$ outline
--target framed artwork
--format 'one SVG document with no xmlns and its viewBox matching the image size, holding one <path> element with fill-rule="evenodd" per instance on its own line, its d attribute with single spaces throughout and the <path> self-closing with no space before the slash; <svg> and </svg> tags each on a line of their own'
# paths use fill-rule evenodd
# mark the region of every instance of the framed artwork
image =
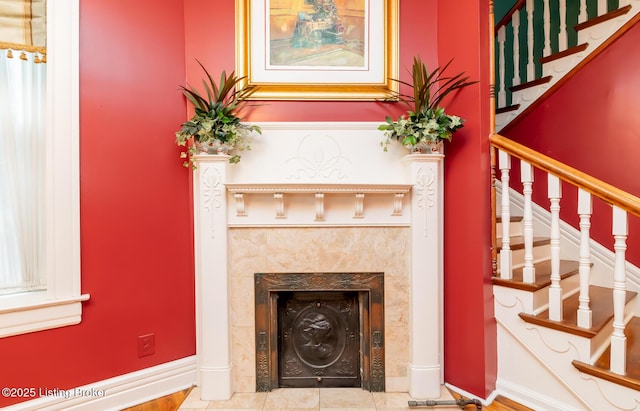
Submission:
<svg viewBox="0 0 640 411">
<path fill-rule="evenodd" d="M 251 98 L 269 100 L 372 100 L 384 98 L 392 90 L 397 90 L 397 82 L 389 80 L 398 76 L 398 0 L 236 0 L 237 54 L 236 74 L 245 77 L 248 84 L 258 86 L 257 92 Z"/>
</svg>

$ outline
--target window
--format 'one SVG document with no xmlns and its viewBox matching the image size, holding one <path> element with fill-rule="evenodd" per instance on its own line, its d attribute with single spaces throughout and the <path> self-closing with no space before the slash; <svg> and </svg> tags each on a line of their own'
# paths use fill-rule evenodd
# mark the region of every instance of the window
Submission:
<svg viewBox="0 0 640 411">
<path fill-rule="evenodd" d="M 42 239 L 44 203 L 42 199 L 44 192 L 45 163 L 44 158 L 46 132 L 45 128 L 46 64 L 39 63 L 46 58 L 46 49 L 42 46 L 2 43 L 0 50 L 0 295 L 44 289 L 46 279 L 40 265 L 43 260 L 43 243 Z M 20 36 L 6 35 L 11 39 L 21 40 Z M 20 28 L 15 30 L 19 35 L 24 31 Z M 21 16 L 12 20 L 22 20 Z M 13 2 L 19 6 L 23 3 Z"/>
<path fill-rule="evenodd" d="M 80 323 L 83 303 L 89 295 L 81 295 L 80 288 L 79 171 L 79 0 L 54 0 L 47 3 L 46 125 L 44 163 L 46 172 L 43 181 L 43 211 L 42 268 L 46 281 L 46 289 L 0 296 L 0 337 Z"/>
</svg>

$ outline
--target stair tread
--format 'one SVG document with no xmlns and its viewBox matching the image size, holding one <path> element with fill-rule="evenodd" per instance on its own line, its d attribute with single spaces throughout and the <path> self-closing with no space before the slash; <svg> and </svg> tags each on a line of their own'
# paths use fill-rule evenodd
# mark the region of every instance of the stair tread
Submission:
<svg viewBox="0 0 640 411">
<path fill-rule="evenodd" d="M 524 249 L 524 236 L 511 236 L 510 239 L 510 249 L 513 250 Z M 537 246 L 550 244 L 550 238 L 546 237 L 533 237 L 533 247 Z M 499 253 L 502 247 L 502 244 L 500 240 L 497 248 Z"/>
<path fill-rule="evenodd" d="M 626 371 L 625 375 L 619 375 L 610 371 L 610 346 L 606 349 L 597 361 L 592 365 L 579 361 L 573 361 L 573 365 L 581 371 L 636 390 L 640 390 L 640 317 L 633 317 L 629 323 L 625 326 L 625 335 L 627 339 Z"/>
<path fill-rule="evenodd" d="M 627 13 L 631 10 L 631 4 L 626 6 L 622 7 L 604 14 L 588 20 L 582 23 L 576 24 L 574 27 L 575 31 L 579 31 L 584 29 L 618 17 Z"/>
<path fill-rule="evenodd" d="M 517 222 L 522 221 L 524 217 L 522 216 L 514 215 L 510 215 L 510 222 Z M 499 223 L 503 222 L 502 221 L 502 216 L 500 215 L 496 217 L 496 221 Z"/>
<path fill-rule="evenodd" d="M 516 111 L 520 108 L 520 104 L 516 104 L 507 106 L 504 107 L 496 108 L 495 114 L 508 113 L 506 112 Z"/>
<path fill-rule="evenodd" d="M 546 76 L 516 85 L 509 87 L 510 91 L 514 92 L 522 90 L 533 87 L 550 82 L 552 80 L 552 76 Z"/>
<path fill-rule="evenodd" d="M 539 60 L 542 64 L 550 62 L 570 55 L 578 53 L 587 49 L 589 43 L 584 43 L 569 48 L 565 50 L 544 57 Z"/>
<path fill-rule="evenodd" d="M 590 338 L 595 337 L 613 317 L 613 293 L 611 288 L 590 285 L 589 290 L 590 304 L 592 312 L 592 327 L 587 329 L 577 326 L 577 311 L 579 304 L 579 293 L 575 293 L 563 300 L 563 320 L 559 321 L 553 321 L 549 319 L 549 310 L 546 310 L 536 315 L 521 313 L 519 315 L 524 321 L 580 336 Z M 626 303 L 636 296 L 637 292 L 626 291 Z"/>
<path fill-rule="evenodd" d="M 516 289 L 535 292 L 550 285 L 551 283 L 551 260 L 547 260 L 542 262 L 534 263 L 535 271 L 535 283 L 527 283 L 523 281 L 523 271 L 522 267 L 513 270 L 512 275 L 512 279 L 503 279 L 495 276 L 492 280 L 494 285 L 498 285 Z M 561 280 L 578 273 L 579 265 L 578 261 L 562 260 L 560 262 L 560 272 Z"/>
</svg>

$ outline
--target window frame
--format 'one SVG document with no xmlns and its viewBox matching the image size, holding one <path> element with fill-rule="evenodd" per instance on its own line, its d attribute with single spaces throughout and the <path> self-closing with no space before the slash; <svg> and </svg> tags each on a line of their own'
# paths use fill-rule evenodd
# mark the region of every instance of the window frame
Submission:
<svg viewBox="0 0 640 411">
<path fill-rule="evenodd" d="M 47 290 L 0 296 L 0 338 L 76 324 L 81 321 L 82 303 L 90 298 L 88 294 L 81 294 L 80 279 L 80 229 L 79 184 L 79 0 L 56 0 L 47 2 L 47 36 L 46 161 L 47 173 L 45 183 L 45 254 L 43 267 L 46 271 Z"/>
</svg>

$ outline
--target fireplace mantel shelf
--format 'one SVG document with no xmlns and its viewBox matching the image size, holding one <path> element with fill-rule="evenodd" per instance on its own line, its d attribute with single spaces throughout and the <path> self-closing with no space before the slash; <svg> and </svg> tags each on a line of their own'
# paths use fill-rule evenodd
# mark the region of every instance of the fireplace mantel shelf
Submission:
<svg viewBox="0 0 640 411">
<path fill-rule="evenodd" d="M 248 194 L 251 193 L 266 193 L 270 194 L 283 193 L 313 193 L 326 194 L 345 193 L 382 194 L 386 193 L 401 194 L 408 193 L 413 186 L 409 184 L 395 185 L 371 184 L 317 184 L 295 183 L 289 183 L 287 184 L 226 184 L 227 190 L 232 193 Z"/>
<path fill-rule="evenodd" d="M 408 221 L 403 215 L 405 195 L 411 191 L 413 185 L 355 184 L 315 184 L 291 183 L 289 184 L 225 184 L 226 188 L 235 201 L 235 213 L 229 215 L 230 226 L 263 225 L 273 225 L 277 219 L 282 224 L 286 219 L 290 224 L 301 225 L 335 224 L 342 225 L 371 225 L 371 217 L 376 216 L 377 223 L 407 225 Z M 258 199 L 267 196 L 274 198 L 270 204 Z M 250 216 L 247 205 L 253 197 L 253 209 Z M 354 196 L 351 204 L 341 199 L 345 196 Z M 330 204 L 331 216 L 326 213 L 327 204 Z M 366 214 L 365 212 L 365 196 L 368 200 Z M 305 212 L 310 207 L 314 212 Z M 311 197 L 310 202 L 303 198 Z M 355 219 L 360 222 L 354 223 Z"/>
</svg>

